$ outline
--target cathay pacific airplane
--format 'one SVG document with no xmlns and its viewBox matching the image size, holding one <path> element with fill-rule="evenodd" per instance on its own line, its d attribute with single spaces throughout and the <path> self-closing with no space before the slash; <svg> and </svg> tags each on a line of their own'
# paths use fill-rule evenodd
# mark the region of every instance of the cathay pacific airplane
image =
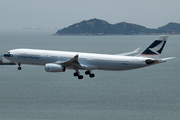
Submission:
<svg viewBox="0 0 180 120">
<path fill-rule="evenodd" d="M 137 52 L 138 52 L 139 48 L 131 52 L 113 55 L 105 54 L 84 53 L 78 52 L 56 51 L 49 50 L 29 49 L 14 49 L 9 51 L 5 54 L 3 55 L 4 57 L 12 62 L 15 62 L 19 65 L 18 70 L 21 70 L 21 64 L 41 65 L 45 66 L 45 71 L 50 72 L 65 72 L 67 68 L 68 69 L 72 69 L 76 71 L 72 74 L 80 79 L 83 79 L 83 75 L 80 74 L 79 70 L 86 70 L 85 74 L 92 78 L 96 76 L 92 72 L 92 70 L 109 70 L 116 71 L 127 70 L 145 67 L 156 64 L 165 62 L 165 61 L 169 59 L 173 59 L 175 57 L 163 58 L 159 58 L 160 54 L 161 54 L 164 47 L 169 36 L 165 35 L 161 35 L 146 49 L 140 54 L 135 56 L 126 56 Z"/>
</svg>

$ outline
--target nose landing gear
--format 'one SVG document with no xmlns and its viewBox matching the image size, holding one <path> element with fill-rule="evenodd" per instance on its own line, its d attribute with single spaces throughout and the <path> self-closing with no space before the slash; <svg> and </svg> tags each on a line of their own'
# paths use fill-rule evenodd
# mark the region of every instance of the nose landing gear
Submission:
<svg viewBox="0 0 180 120">
<path fill-rule="evenodd" d="M 19 65 L 18 70 L 19 70 L 23 69 L 21 67 L 21 63 L 18 63 L 18 67 Z"/>
</svg>

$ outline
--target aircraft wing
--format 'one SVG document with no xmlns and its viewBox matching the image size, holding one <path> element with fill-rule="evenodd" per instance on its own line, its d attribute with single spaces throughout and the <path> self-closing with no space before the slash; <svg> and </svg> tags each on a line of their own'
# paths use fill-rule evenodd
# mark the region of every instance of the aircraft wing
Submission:
<svg viewBox="0 0 180 120">
<path fill-rule="evenodd" d="M 131 52 L 122 53 L 120 54 L 115 54 L 117 55 L 124 56 L 129 55 L 135 53 L 137 53 L 140 49 L 140 47 Z"/>
<path fill-rule="evenodd" d="M 72 68 L 76 70 L 81 69 L 90 70 L 94 69 L 98 69 L 98 67 L 94 65 L 88 64 L 83 64 L 79 63 L 78 58 L 78 54 L 76 55 L 71 59 L 64 62 L 65 61 L 57 61 L 56 64 L 58 64 L 63 65 L 63 66 Z"/>
<path fill-rule="evenodd" d="M 60 64 L 67 67 L 71 67 L 75 69 L 82 69 L 83 67 L 83 65 L 82 67 L 78 61 L 78 54 L 76 55 L 71 59 L 61 63 Z"/>
</svg>

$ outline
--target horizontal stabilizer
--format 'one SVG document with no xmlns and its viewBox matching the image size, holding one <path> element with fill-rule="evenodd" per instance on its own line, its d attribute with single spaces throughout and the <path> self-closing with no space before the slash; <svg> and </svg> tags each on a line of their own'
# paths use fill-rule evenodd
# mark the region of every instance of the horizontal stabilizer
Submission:
<svg viewBox="0 0 180 120">
<path fill-rule="evenodd" d="M 156 59 L 148 59 L 145 61 L 148 65 L 160 63 L 166 62 L 166 60 L 168 60 L 176 58 L 177 57 L 167 57 L 169 58 Z"/>
<path fill-rule="evenodd" d="M 170 57 L 166 58 L 162 58 L 162 60 L 168 60 L 176 58 L 177 57 Z"/>
</svg>

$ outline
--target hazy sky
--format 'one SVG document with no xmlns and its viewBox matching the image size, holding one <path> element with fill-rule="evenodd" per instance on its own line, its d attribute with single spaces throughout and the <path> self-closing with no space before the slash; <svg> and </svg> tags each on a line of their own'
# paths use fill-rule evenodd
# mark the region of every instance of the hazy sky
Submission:
<svg viewBox="0 0 180 120">
<path fill-rule="evenodd" d="M 50 29 L 59 28 L 63 28 L 76 23 L 94 18 L 101 19 L 106 21 L 112 24 L 122 22 L 122 21 L 131 23 L 135 23 L 147 27 L 152 28 L 156 28 L 165 25 L 170 22 L 175 22 L 180 23 L 180 0 L 0 0 L 0 29 L 8 29 L 37 28 Z"/>
</svg>

